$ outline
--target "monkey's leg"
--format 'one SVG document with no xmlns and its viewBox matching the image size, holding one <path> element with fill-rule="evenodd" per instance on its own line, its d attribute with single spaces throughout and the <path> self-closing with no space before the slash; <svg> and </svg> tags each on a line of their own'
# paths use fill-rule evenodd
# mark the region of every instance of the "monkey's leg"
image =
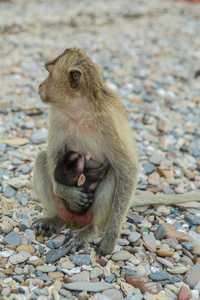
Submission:
<svg viewBox="0 0 200 300">
<path fill-rule="evenodd" d="M 42 151 L 40 152 L 39 152 L 36 158 L 34 173 L 34 187 L 37 194 L 42 204 L 47 210 L 51 216 L 43 217 L 36 219 L 33 223 L 33 227 L 37 235 L 41 234 L 42 230 L 46 231 L 48 236 L 52 235 L 54 233 L 64 224 L 64 221 L 58 216 L 57 211 L 56 204 L 54 200 L 52 190 L 50 177 L 48 171 L 46 157 L 46 151 Z"/>
<path fill-rule="evenodd" d="M 200 201 L 200 193 L 189 193 L 185 194 L 181 194 L 177 195 L 178 194 L 170 195 L 161 195 L 163 194 L 155 195 L 147 195 L 149 194 L 144 195 L 140 195 L 134 196 L 132 201 L 131 206 L 144 205 L 164 204 L 166 205 L 169 204 L 174 204 L 188 202 L 196 201 Z"/>
</svg>

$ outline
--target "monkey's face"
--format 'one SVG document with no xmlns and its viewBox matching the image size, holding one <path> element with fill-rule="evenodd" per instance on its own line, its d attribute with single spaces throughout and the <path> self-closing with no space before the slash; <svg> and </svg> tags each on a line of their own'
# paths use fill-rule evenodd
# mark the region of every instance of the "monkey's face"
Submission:
<svg viewBox="0 0 200 300">
<path fill-rule="evenodd" d="M 89 95 L 95 91 L 92 90 L 97 88 L 96 82 L 100 81 L 99 73 L 96 67 L 87 56 L 83 52 L 78 49 L 67 49 L 59 56 L 53 60 L 46 63 L 45 67 L 49 74 L 45 80 L 40 84 L 38 92 L 43 102 L 51 104 L 60 104 L 67 103 L 75 98 L 80 98 L 80 96 Z"/>
</svg>

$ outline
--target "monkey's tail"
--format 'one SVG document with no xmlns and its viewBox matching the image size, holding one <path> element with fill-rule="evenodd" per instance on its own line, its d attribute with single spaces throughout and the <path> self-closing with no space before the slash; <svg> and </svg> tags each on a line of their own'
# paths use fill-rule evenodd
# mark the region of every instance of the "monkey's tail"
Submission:
<svg viewBox="0 0 200 300">
<path fill-rule="evenodd" d="M 133 198 L 131 206 L 146 205 L 147 205 L 166 204 L 164 205 L 173 204 L 177 204 L 186 202 L 199 201 L 200 201 L 200 193 L 188 193 L 186 194 L 182 194 L 164 195 L 160 194 L 156 195 L 150 195 L 146 194 L 140 195 L 135 195 Z"/>
</svg>

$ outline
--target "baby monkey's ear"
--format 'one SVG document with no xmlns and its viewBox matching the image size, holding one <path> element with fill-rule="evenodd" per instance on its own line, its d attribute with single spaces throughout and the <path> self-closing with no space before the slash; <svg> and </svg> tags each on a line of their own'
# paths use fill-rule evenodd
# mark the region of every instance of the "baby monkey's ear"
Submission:
<svg viewBox="0 0 200 300">
<path fill-rule="evenodd" d="M 75 70 L 70 70 L 69 73 L 68 80 L 69 78 L 69 83 L 72 89 L 74 89 L 78 88 L 80 83 L 81 73 L 79 70 L 73 69 Z"/>
</svg>

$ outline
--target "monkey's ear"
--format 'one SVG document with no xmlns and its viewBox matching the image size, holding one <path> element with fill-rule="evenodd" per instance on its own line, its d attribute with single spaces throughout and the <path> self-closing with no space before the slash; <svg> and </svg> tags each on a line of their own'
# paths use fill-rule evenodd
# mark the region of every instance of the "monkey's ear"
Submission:
<svg viewBox="0 0 200 300">
<path fill-rule="evenodd" d="M 81 72 L 77 70 L 71 70 L 69 73 L 69 78 L 68 76 L 70 86 L 72 86 L 70 87 L 74 89 L 78 88 L 80 81 L 81 76 Z"/>
</svg>

